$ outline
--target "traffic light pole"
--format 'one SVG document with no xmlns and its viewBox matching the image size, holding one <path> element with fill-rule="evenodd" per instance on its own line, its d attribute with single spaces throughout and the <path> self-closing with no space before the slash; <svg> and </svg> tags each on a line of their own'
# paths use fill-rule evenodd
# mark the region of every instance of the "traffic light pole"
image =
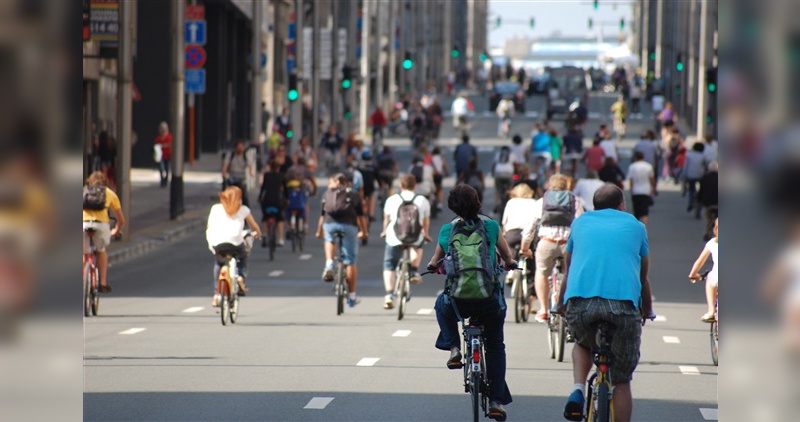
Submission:
<svg viewBox="0 0 800 422">
<path fill-rule="evenodd" d="M 700 1 L 700 23 L 699 46 L 699 52 L 698 81 L 697 88 L 698 96 L 696 124 L 697 128 L 696 136 L 698 140 L 702 140 L 706 132 L 706 105 L 708 97 L 706 82 L 707 56 L 707 37 L 708 5 L 706 1 Z"/>
<path fill-rule="evenodd" d="M 300 140 L 304 136 L 302 115 L 303 109 L 304 90 L 303 77 L 307 76 L 302 74 L 303 65 L 302 60 L 303 56 L 302 52 L 303 44 L 302 45 L 303 19 L 304 11 L 303 4 L 303 0 L 295 0 L 295 67 L 293 71 L 297 76 L 297 88 L 299 96 L 298 99 L 290 104 L 290 112 L 292 128 L 294 135 L 290 140 L 289 145 L 289 153 L 295 152 Z"/>
<path fill-rule="evenodd" d="M 176 219 L 184 213 L 184 191 L 183 187 L 184 149 L 184 69 L 185 59 L 184 36 L 184 16 L 186 4 L 185 0 L 174 0 L 172 4 L 171 29 L 172 42 L 171 59 L 171 91 L 170 116 L 173 140 L 172 157 L 172 176 L 170 188 L 170 219 Z"/>
<path fill-rule="evenodd" d="M 262 116 L 262 106 L 261 108 L 262 96 L 261 61 L 260 58 L 262 53 L 261 44 L 261 32 L 263 13 L 263 3 L 256 0 L 253 4 L 252 35 L 252 46 L 251 79 L 252 83 L 251 120 L 252 124 L 251 137 L 251 143 L 255 145 L 259 142 L 262 124 L 261 120 Z"/>
<path fill-rule="evenodd" d="M 389 26 L 388 70 L 388 108 L 387 112 L 391 112 L 394 104 L 397 100 L 397 57 L 398 51 L 395 47 L 397 40 L 397 30 L 396 26 L 397 12 L 397 0 L 389 0 L 389 20 L 388 18 Z"/>
<path fill-rule="evenodd" d="M 371 6 L 372 0 L 363 0 L 362 17 L 361 50 L 361 54 L 360 73 L 361 77 L 359 113 L 359 133 L 365 140 L 367 136 L 367 120 L 370 94 L 369 89 L 371 80 L 370 75 L 370 56 L 371 44 L 370 39 L 371 23 Z"/>
</svg>

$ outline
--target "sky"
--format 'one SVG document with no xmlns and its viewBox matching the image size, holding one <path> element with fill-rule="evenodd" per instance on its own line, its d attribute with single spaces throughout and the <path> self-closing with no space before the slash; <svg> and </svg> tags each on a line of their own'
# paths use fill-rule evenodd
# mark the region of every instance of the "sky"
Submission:
<svg viewBox="0 0 800 422">
<path fill-rule="evenodd" d="M 619 34 L 619 19 L 625 17 L 627 30 L 632 16 L 633 0 L 599 0 L 599 9 L 594 11 L 593 0 L 489 0 L 489 21 L 488 30 L 490 47 L 503 47 L 507 38 L 512 38 L 516 36 L 530 36 L 535 37 L 548 36 L 558 30 L 564 35 L 586 36 L 590 34 L 588 27 L 588 18 L 592 18 L 595 26 L 592 32 L 596 32 L 599 23 L 604 21 L 604 34 L 610 36 Z M 496 19 L 499 15 L 501 19 L 501 28 L 496 28 Z M 535 20 L 535 25 L 532 31 L 529 22 L 532 16 Z M 509 20 L 516 20 L 522 22 L 512 24 Z"/>
</svg>

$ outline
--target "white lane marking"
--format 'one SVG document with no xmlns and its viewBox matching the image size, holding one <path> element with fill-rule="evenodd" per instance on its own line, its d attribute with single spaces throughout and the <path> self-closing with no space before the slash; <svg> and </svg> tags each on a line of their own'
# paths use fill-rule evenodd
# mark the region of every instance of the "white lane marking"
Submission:
<svg viewBox="0 0 800 422">
<path fill-rule="evenodd" d="M 308 260 L 312 258 L 312 255 L 310 254 L 303 254 L 298 258 L 301 260 Z"/>
<path fill-rule="evenodd" d="M 655 319 L 654 318 L 654 322 L 666 322 L 667 320 L 667 318 L 665 316 L 661 315 L 657 315 Z"/>
<path fill-rule="evenodd" d="M 433 309 L 425 308 L 417 310 L 417 314 L 422 315 L 429 315 L 433 313 Z"/>
<path fill-rule="evenodd" d="M 273 277 L 277 277 L 281 276 L 284 272 L 285 271 L 279 270 L 275 270 L 268 273 L 268 276 Z"/>
<path fill-rule="evenodd" d="M 332 397 L 313 397 L 307 404 L 303 409 L 325 409 L 326 406 L 331 403 L 334 398 Z"/>
<path fill-rule="evenodd" d="M 205 308 L 201 306 L 197 306 L 195 307 L 191 307 L 183 310 L 182 312 L 185 313 L 195 313 L 200 311 L 204 309 Z"/>
<path fill-rule="evenodd" d="M 130 328 L 130 329 L 119 332 L 120 335 L 131 335 L 136 334 L 142 332 L 146 330 L 146 328 Z"/>
<path fill-rule="evenodd" d="M 700 372 L 698 368 L 694 366 L 679 366 L 680 372 L 685 375 L 700 375 Z"/>
<path fill-rule="evenodd" d="M 406 337 L 410 335 L 412 331 L 408 330 L 398 330 L 391 335 L 394 337 Z"/>
<path fill-rule="evenodd" d="M 701 408 L 699 409 L 701 414 L 705 420 L 718 420 L 718 409 L 712 408 Z"/>
<path fill-rule="evenodd" d="M 379 358 L 363 358 L 355 365 L 358 366 L 373 366 L 381 359 Z"/>
<path fill-rule="evenodd" d="M 663 336 L 663 341 L 666 343 L 674 344 L 678 344 L 680 343 L 680 339 L 678 337 L 670 336 Z"/>
</svg>

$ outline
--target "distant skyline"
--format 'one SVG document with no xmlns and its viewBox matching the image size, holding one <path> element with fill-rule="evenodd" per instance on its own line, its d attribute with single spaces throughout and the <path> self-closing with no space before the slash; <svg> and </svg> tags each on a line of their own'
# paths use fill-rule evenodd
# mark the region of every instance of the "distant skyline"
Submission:
<svg viewBox="0 0 800 422">
<path fill-rule="evenodd" d="M 488 27 L 489 47 L 504 47 L 506 39 L 517 37 L 546 37 L 558 32 L 565 36 L 584 36 L 597 34 L 598 25 L 603 24 L 604 33 L 606 37 L 616 36 L 619 32 L 619 18 L 625 18 L 626 32 L 631 26 L 633 0 L 599 0 L 599 9 L 594 11 L 593 0 L 572 1 L 568 0 L 489 0 L 489 20 Z M 495 24 L 497 16 L 501 16 L 501 27 L 496 29 Z M 590 31 L 588 27 L 589 18 L 593 19 L 594 27 Z M 530 28 L 529 21 L 532 16 L 535 20 L 534 29 Z M 519 23 L 511 23 L 510 20 L 523 21 Z"/>
</svg>

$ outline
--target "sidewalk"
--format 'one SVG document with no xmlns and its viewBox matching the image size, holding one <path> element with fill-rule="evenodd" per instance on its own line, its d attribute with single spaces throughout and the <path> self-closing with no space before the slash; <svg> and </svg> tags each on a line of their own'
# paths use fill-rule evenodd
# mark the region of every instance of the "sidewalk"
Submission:
<svg viewBox="0 0 800 422">
<path fill-rule="evenodd" d="M 113 264 L 136 258 L 144 255 L 189 235 L 203 230 L 205 225 L 210 206 L 217 202 L 221 180 L 220 169 L 220 160 L 218 154 L 205 154 L 191 167 L 187 164 L 184 171 L 184 214 L 174 220 L 170 220 L 169 205 L 170 187 L 160 188 L 158 171 L 154 168 L 136 168 L 131 170 L 132 194 L 130 215 L 126 216 L 128 224 L 125 229 L 130 236 L 125 241 L 113 241 L 109 248 L 109 263 Z M 251 199 L 255 194 L 250 192 Z"/>
</svg>

